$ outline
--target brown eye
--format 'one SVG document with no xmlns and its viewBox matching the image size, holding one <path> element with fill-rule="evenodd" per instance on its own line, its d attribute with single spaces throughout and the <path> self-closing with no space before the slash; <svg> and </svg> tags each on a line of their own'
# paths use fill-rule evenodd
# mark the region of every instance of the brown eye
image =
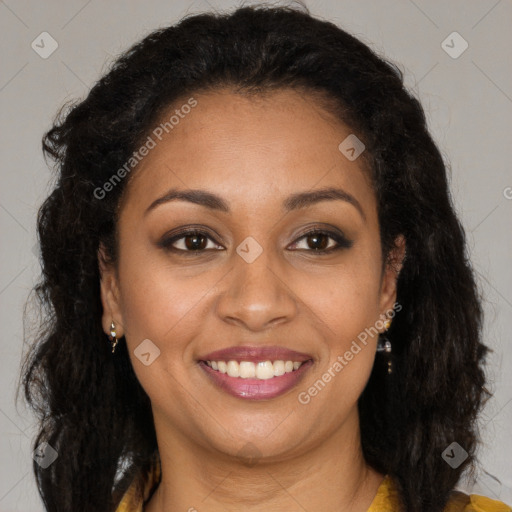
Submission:
<svg viewBox="0 0 512 512">
<path fill-rule="evenodd" d="M 188 250 L 201 250 L 205 248 L 207 244 L 207 238 L 201 234 L 194 234 L 192 235 L 188 235 L 183 238 L 185 245 Z"/>
<path fill-rule="evenodd" d="M 293 245 L 293 249 L 305 250 L 309 252 L 320 254 L 325 254 L 345 248 L 350 248 L 354 242 L 347 239 L 339 233 L 327 231 L 314 230 L 304 234 Z M 305 242 L 305 247 L 297 247 L 301 240 Z M 335 242 L 330 244 L 329 240 Z"/>
<path fill-rule="evenodd" d="M 329 244 L 329 236 L 324 233 L 316 233 L 307 235 L 306 239 L 309 247 L 316 250 L 324 250 L 328 248 Z"/>
<path fill-rule="evenodd" d="M 173 252 L 190 253 L 195 253 L 204 252 L 207 250 L 222 248 L 222 247 L 215 243 L 209 234 L 205 232 L 194 230 L 189 230 L 187 231 L 183 231 L 170 237 L 166 238 L 159 242 L 159 246 Z M 209 242 L 212 245 L 208 246 Z"/>
</svg>

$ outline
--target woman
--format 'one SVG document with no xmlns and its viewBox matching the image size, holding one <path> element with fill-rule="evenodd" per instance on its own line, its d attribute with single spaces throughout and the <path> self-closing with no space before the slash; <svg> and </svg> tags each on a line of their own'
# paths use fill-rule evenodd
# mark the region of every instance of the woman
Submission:
<svg viewBox="0 0 512 512">
<path fill-rule="evenodd" d="M 81 102 L 69 109 L 43 138 L 44 152 L 57 162 L 59 181 L 39 212 L 38 224 L 44 277 L 36 289 L 42 302 L 53 311 L 23 369 L 26 397 L 40 413 L 41 427 L 34 447 L 59 454 L 51 464 L 33 464 L 40 491 L 48 511 L 306 510 L 395 511 L 511 511 L 503 502 L 453 491 L 463 472 L 472 468 L 477 441 L 476 418 L 487 396 L 483 367 L 487 348 L 481 341 L 482 312 L 461 226 L 451 203 L 443 160 L 427 130 L 422 106 L 404 88 L 401 73 L 355 38 L 333 25 L 292 8 L 242 8 L 228 15 L 201 14 L 156 31 L 127 51 Z"/>
</svg>

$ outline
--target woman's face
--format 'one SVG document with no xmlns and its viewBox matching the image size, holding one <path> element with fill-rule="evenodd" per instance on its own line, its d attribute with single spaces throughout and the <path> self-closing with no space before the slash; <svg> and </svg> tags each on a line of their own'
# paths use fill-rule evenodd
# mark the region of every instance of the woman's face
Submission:
<svg viewBox="0 0 512 512">
<path fill-rule="evenodd" d="M 224 90 L 213 93 L 193 95 L 198 105 L 186 110 L 174 105 L 164 122 L 178 109 L 181 113 L 179 122 L 160 140 L 151 132 L 155 145 L 139 164 L 127 188 L 119 219 L 120 252 L 117 271 L 103 266 L 101 289 L 104 308 L 103 327 L 107 333 L 114 318 L 118 337 L 125 336 L 134 371 L 151 400 L 157 435 L 171 445 L 177 441 L 220 455 L 254 455 L 279 461 L 319 445 L 330 436 L 357 432 L 357 403 L 372 370 L 377 340 L 372 327 L 382 332 L 382 314 L 392 309 L 395 299 L 396 271 L 382 266 L 376 199 L 359 157 L 354 160 L 349 146 L 338 147 L 351 133 L 349 128 L 329 117 L 312 98 L 285 89 L 262 98 L 246 98 Z M 223 374 L 200 361 L 211 352 L 240 346 L 257 348 L 277 346 L 298 352 L 313 361 L 300 367 L 297 379 L 292 372 L 266 379 L 248 379 Z M 171 192 L 201 191 L 218 198 L 198 203 L 180 199 L 155 201 Z M 307 196 L 322 189 L 338 189 L 329 200 Z M 301 360 L 298 356 L 266 354 L 261 360 Z M 258 360 L 254 358 L 231 355 L 238 362 Z M 186 228 L 201 234 L 178 235 Z M 329 248 L 340 247 L 326 254 L 314 251 Z M 215 384 L 214 371 L 226 387 Z M 229 355 L 214 359 L 229 361 Z M 244 371 L 253 371 L 246 363 Z"/>
</svg>

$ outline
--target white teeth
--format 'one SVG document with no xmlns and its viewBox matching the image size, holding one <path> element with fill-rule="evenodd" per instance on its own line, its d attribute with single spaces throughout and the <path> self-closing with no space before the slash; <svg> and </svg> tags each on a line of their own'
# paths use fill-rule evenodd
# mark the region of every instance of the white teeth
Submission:
<svg viewBox="0 0 512 512">
<path fill-rule="evenodd" d="M 268 360 L 255 363 L 250 361 L 243 361 L 239 362 L 231 360 L 227 362 L 223 361 L 206 361 L 206 364 L 214 370 L 224 373 L 231 377 L 248 378 L 255 378 L 264 380 L 283 375 L 299 369 L 303 362 L 278 360 L 273 362 Z"/>
<path fill-rule="evenodd" d="M 239 377 L 239 364 L 235 361 L 229 361 L 227 364 L 227 372 L 228 376 L 233 377 Z"/>
<path fill-rule="evenodd" d="M 273 368 L 275 377 L 276 376 L 280 376 L 284 374 L 285 372 L 285 365 L 284 361 L 280 360 L 273 362 Z"/>
<path fill-rule="evenodd" d="M 265 361 L 263 362 L 258 362 L 256 368 L 256 377 L 261 380 L 273 378 L 274 377 L 273 364 L 271 361 Z"/>
<path fill-rule="evenodd" d="M 252 378 L 256 377 L 256 371 L 254 363 L 245 361 L 243 361 L 239 363 L 240 377 L 243 378 Z"/>
</svg>

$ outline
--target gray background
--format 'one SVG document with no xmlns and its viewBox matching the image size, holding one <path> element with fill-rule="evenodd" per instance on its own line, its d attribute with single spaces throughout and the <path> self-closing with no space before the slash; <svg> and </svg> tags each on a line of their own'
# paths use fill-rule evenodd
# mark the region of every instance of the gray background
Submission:
<svg viewBox="0 0 512 512">
<path fill-rule="evenodd" d="M 510 136 L 512 129 L 511 0 L 435 0 L 345 0 L 305 0 L 312 13 L 335 22 L 399 64 L 406 72 L 406 84 L 420 97 L 426 109 L 431 130 L 449 164 L 453 198 L 467 232 L 468 246 L 485 300 L 486 321 L 485 340 L 495 350 L 490 360 L 489 374 L 495 394 L 481 419 L 484 443 L 480 453 L 480 475 L 477 483 L 461 482 L 460 488 L 512 503 L 512 349 L 509 325 L 512 318 L 512 272 L 510 262 L 512 247 L 512 185 Z M 238 4 L 230 1 L 118 1 L 11 1 L 0 2 L 1 46 L 0 111 L 2 126 L 2 148 L 0 210 L 2 242 L 0 250 L 1 352 L 0 390 L 0 511 L 43 511 L 32 476 L 30 442 L 34 431 L 33 420 L 21 402 L 15 407 L 14 394 L 23 346 L 22 307 L 38 275 L 35 218 L 37 208 L 50 189 L 50 173 L 41 155 L 41 138 L 63 101 L 84 96 L 113 57 L 153 29 L 175 22 L 184 15 L 213 8 L 224 10 Z M 45 60 L 30 45 L 43 32 L 47 32 L 58 42 L 58 49 Z M 450 57 L 440 45 L 455 30 L 470 46 L 457 58 Z M 461 40 L 447 39 L 452 52 L 461 50 Z"/>
</svg>

